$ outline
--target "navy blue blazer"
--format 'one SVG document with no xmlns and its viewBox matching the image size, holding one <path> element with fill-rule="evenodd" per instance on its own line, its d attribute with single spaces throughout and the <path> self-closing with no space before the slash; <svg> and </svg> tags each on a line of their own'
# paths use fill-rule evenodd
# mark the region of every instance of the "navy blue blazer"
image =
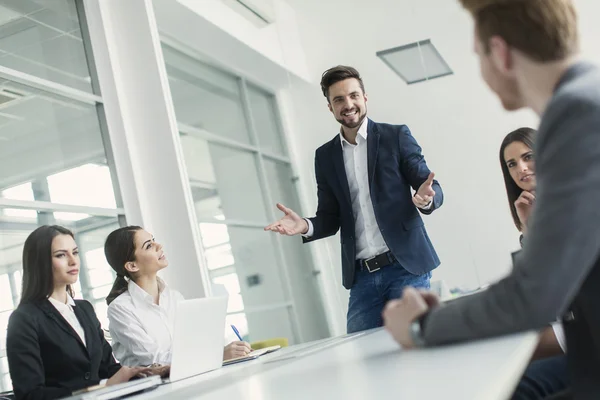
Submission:
<svg viewBox="0 0 600 400">
<path fill-rule="evenodd" d="M 369 118 L 367 131 L 368 170 L 370 193 L 377 222 L 381 233 L 388 247 L 402 267 L 414 275 L 421 275 L 434 269 L 441 263 L 428 236 L 418 210 L 428 215 L 443 204 L 443 192 L 438 182 L 434 180 L 433 188 L 436 193 L 430 210 L 421 210 L 414 206 L 410 189 L 418 190 L 422 183 L 426 181 L 430 172 L 419 146 L 406 125 L 393 125 L 373 122 Z M 333 235 L 341 228 L 341 244 L 343 276 L 343 286 L 349 290 L 354 283 L 356 250 L 355 225 L 348 182 L 344 166 L 342 144 L 338 133 L 333 139 L 316 150 L 315 159 L 315 169 L 317 185 L 318 204 L 316 216 L 310 219 L 314 228 L 314 234 L 309 238 L 303 238 L 305 243 Z"/>
</svg>

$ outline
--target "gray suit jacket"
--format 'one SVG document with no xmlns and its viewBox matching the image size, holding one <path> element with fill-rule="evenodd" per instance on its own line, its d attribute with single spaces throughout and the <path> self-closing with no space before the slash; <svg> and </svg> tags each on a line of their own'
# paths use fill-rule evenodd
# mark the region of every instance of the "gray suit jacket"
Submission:
<svg viewBox="0 0 600 400">
<path fill-rule="evenodd" d="M 531 218 L 528 236 L 523 251 L 516 256 L 512 273 L 506 278 L 491 286 L 487 291 L 457 300 L 432 310 L 423 320 L 425 341 L 429 346 L 488 337 L 541 328 L 568 311 L 571 317 L 565 324 L 570 369 L 574 378 L 575 395 L 584 398 L 595 391 L 600 399 L 600 68 L 586 63 L 578 63 L 569 69 L 560 80 L 541 120 L 535 152 L 537 185 L 535 209 Z"/>
</svg>

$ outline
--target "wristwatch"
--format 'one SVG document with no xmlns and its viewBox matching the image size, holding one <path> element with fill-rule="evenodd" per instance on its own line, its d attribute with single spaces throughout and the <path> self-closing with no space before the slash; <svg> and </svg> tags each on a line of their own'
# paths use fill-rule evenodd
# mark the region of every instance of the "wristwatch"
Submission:
<svg viewBox="0 0 600 400">
<path fill-rule="evenodd" d="M 418 318 L 413 321 L 410 326 L 410 335 L 412 340 L 415 347 L 425 347 L 426 343 L 425 342 L 422 322 L 427 314 L 426 314 Z"/>
</svg>

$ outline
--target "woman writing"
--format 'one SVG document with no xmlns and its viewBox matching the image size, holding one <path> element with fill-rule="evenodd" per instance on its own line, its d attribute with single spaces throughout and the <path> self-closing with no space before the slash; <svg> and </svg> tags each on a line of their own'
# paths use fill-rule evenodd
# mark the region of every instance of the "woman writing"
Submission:
<svg viewBox="0 0 600 400">
<path fill-rule="evenodd" d="M 161 244 L 155 241 L 152 235 L 138 226 L 129 226 L 115 230 L 108 235 L 105 244 L 105 254 L 108 262 L 118 275 L 107 299 L 109 326 L 116 357 L 125 365 L 150 365 L 155 364 L 170 365 L 171 361 L 172 334 L 176 304 L 184 298 L 180 293 L 168 287 L 163 280 L 157 277 L 157 272 L 168 266 L 168 261 Z M 226 360 L 247 355 L 252 350 L 247 342 L 232 342 L 224 348 L 223 360 Z"/>
</svg>

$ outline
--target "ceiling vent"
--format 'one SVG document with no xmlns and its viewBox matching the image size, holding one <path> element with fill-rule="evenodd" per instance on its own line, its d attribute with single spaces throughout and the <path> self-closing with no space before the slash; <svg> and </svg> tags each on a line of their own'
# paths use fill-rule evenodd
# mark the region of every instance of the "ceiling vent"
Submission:
<svg viewBox="0 0 600 400">
<path fill-rule="evenodd" d="M 25 96 L 23 93 L 18 92 L 11 89 L 4 88 L 0 88 L 0 108 L 4 108 L 5 107 L 11 102 L 15 100 L 17 100 Z"/>
<path fill-rule="evenodd" d="M 260 28 L 264 27 L 274 22 L 275 22 L 273 5 L 272 0 L 223 0 L 223 2 L 256 26 Z"/>
<path fill-rule="evenodd" d="M 429 80 L 453 74 L 454 73 L 429 39 L 417 42 L 377 52 L 376 55 L 389 67 L 408 84 L 412 84 Z"/>
</svg>

